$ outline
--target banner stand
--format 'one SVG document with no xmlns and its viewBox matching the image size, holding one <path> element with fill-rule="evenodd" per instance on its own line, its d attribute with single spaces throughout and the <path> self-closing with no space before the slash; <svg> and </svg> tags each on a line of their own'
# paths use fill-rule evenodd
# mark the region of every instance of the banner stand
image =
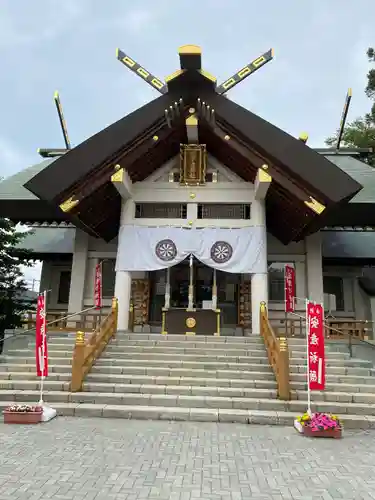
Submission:
<svg viewBox="0 0 375 500">
<path fill-rule="evenodd" d="M 44 382 L 45 377 L 48 376 L 47 343 L 46 307 L 47 297 L 47 292 L 45 291 L 38 298 L 36 334 L 36 351 L 37 357 L 36 361 L 37 369 L 37 375 L 40 376 L 40 397 L 38 406 L 42 408 L 42 414 L 41 421 L 46 422 L 56 417 L 57 413 L 56 409 L 52 408 L 45 404 L 43 400 Z"/>
<path fill-rule="evenodd" d="M 306 316 L 306 320 L 305 324 L 306 332 L 306 365 L 307 383 L 307 412 L 311 419 L 312 415 L 311 408 L 311 392 L 310 388 L 309 361 L 309 336 L 310 326 L 308 325 L 309 317 L 308 312 L 308 308 L 309 300 L 307 299 L 305 300 Z"/>
</svg>

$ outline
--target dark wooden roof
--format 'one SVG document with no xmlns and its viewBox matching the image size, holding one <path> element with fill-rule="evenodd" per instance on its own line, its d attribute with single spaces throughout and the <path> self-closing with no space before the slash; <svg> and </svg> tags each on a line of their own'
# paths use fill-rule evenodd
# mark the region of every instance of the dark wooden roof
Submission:
<svg viewBox="0 0 375 500">
<path fill-rule="evenodd" d="M 124 167 L 133 181 L 142 181 L 169 159 L 178 154 L 180 143 L 187 142 L 185 122 L 189 107 L 197 108 L 197 98 L 200 97 L 215 110 L 216 123 L 212 124 L 200 119 L 199 140 L 206 145 L 209 152 L 245 180 L 253 182 L 259 167 L 266 163 L 273 181 L 267 196 L 267 222 L 269 230 L 285 244 L 325 225 L 324 220 L 331 216 L 337 207 L 344 204 L 363 187 L 338 167 L 300 141 L 216 92 L 213 80 L 205 77 L 200 70 L 188 68 L 168 83 L 168 92 L 100 132 L 56 160 L 26 183 L 25 187 L 43 201 L 57 206 L 73 195 L 81 201 L 66 215 L 72 222 L 90 233 L 109 241 L 117 234 L 120 215 L 120 197 L 110 181 L 116 164 Z M 174 120 L 172 128 L 168 126 L 164 111 L 182 98 L 183 104 L 181 116 Z M 304 204 L 311 197 L 325 206 L 324 216 L 319 216 Z"/>
</svg>

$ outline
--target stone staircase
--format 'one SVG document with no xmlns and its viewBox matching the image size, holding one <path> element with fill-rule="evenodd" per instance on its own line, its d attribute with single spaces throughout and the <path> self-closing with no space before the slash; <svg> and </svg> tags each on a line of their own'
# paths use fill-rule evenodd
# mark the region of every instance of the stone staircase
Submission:
<svg viewBox="0 0 375 500">
<path fill-rule="evenodd" d="M 232 422 L 291 425 L 297 414 L 306 411 L 306 348 L 303 340 L 290 339 L 292 402 L 277 400 L 277 388 L 274 375 L 269 365 L 263 341 L 260 337 L 214 337 L 149 334 L 118 334 L 108 346 L 87 377 L 82 392 L 70 393 L 69 386 L 74 335 L 51 335 L 49 342 L 49 356 L 50 374 L 45 383 L 45 400 L 62 415 L 148 419 Z M 333 412 L 342 416 L 346 427 L 368 428 L 375 425 L 375 373 L 370 362 L 350 359 L 347 353 L 328 352 L 327 389 L 324 393 L 313 393 L 313 410 Z M 0 409 L 14 401 L 36 403 L 39 398 L 39 382 L 35 374 L 34 349 L 30 343 L 29 348 L 10 350 L 0 358 Z"/>
</svg>

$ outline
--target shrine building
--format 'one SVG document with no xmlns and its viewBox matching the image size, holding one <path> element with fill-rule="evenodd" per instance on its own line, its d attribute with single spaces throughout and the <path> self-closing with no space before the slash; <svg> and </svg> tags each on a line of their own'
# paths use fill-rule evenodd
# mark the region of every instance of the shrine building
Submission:
<svg viewBox="0 0 375 500">
<path fill-rule="evenodd" d="M 49 290 L 47 310 L 75 313 L 94 306 L 95 265 L 102 263 L 103 307 L 110 307 L 112 296 L 117 297 L 119 306 L 118 331 L 128 330 L 131 310 L 136 331 L 167 331 L 171 333 L 186 333 L 186 328 L 194 328 L 196 333 L 259 334 L 259 308 L 262 301 L 268 304 L 270 318 L 276 320 L 284 315 L 284 265 L 289 264 L 295 267 L 297 308 L 303 314 L 305 298 L 324 304 L 326 313 L 338 318 L 375 321 L 375 279 L 370 272 L 375 259 L 375 170 L 365 162 L 371 150 L 331 149 L 311 149 L 305 134 L 295 138 L 226 97 L 226 92 L 273 58 L 271 50 L 221 84 L 202 68 L 200 47 L 188 45 L 179 49 L 180 69 L 162 82 L 124 53 L 118 52 L 119 60 L 159 92 L 160 96 L 75 147 L 71 147 L 61 113 L 66 149 L 40 149 L 44 160 L 0 182 L 0 216 L 35 228 L 22 245 L 32 249 L 35 259 L 43 261 L 40 290 Z M 194 326 L 186 325 L 187 317 L 194 320 Z"/>
</svg>

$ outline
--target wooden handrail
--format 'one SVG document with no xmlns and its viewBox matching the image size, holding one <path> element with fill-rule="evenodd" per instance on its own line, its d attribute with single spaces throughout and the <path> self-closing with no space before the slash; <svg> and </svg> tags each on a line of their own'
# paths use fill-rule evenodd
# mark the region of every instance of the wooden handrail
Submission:
<svg viewBox="0 0 375 500">
<path fill-rule="evenodd" d="M 81 391 L 84 380 L 86 376 L 90 371 L 94 363 L 99 357 L 111 339 L 115 336 L 117 329 L 118 307 L 118 302 L 116 298 L 113 298 L 111 312 L 104 320 L 98 329 L 94 331 L 88 339 L 85 339 L 85 333 L 82 331 L 77 331 L 72 363 L 71 392 Z"/>
<path fill-rule="evenodd" d="M 348 335 L 363 340 L 368 340 L 371 335 L 373 322 L 366 320 L 356 320 L 341 318 L 325 318 L 325 337 L 328 339 L 338 339 L 343 338 Z M 279 330 L 281 330 L 283 336 L 290 337 L 306 337 L 306 320 L 302 317 L 274 320 L 271 323 L 278 321 L 280 325 Z"/>
<path fill-rule="evenodd" d="M 47 325 L 51 322 L 51 326 L 47 329 L 51 331 L 64 331 L 69 332 L 77 330 L 87 332 L 91 332 L 99 328 L 102 322 L 105 317 L 102 310 L 96 312 L 93 307 L 91 312 L 78 312 L 75 314 L 69 314 L 67 310 L 57 311 L 47 311 L 46 317 Z M 36 311 L 27 311 L 27 317 L 23 322 L 23 326 L 28 330 L 35 329 L 36 323 Z"/>
<path fill-rule="evenodd" d="M 135 320 L 134 313 L 134 306 L 133 301 L 130 301 L 129 312 L 129 319 L 128 328 L 130 332 L 134 332 L 134 318 Z"/>
<path fill-rule="evenodd" d="M 268 317 L 266 304 L 262 301 L 260 308 L 260 329 L 267 351 L 269 362 L 273 369 L 276 378 L 278 391 L 278 397 L 283 400 L 290 400 L 291 396 L 290 391 L 289 368 L 289 352 L 287 340 L 285 337 L 278 338 L 271 326 Z"/>
</svg>

